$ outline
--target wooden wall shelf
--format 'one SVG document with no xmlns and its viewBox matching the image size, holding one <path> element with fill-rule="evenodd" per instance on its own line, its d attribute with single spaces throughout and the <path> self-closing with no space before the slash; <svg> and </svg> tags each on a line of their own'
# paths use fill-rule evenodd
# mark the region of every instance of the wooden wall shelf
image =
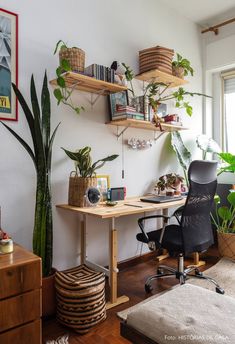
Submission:
<svg viewBox="0 0 235 344">
<path fill-rule="evenodd" d="M 155 70 L 148 71 L 146 72 L 135 76 L 136 79 L 148 82 L 152 80 L 156 81 L 157 82 L 161 82 L 166 84 L 170 84 L 169 88 L 178 87 L 187 84 L 188 82 L 187 80 L 181 79 L 177 77 L 167 73 L 163 72 L 159 70 L 155 69 Z"/>
<path fill-rule="evenodd" d="M 106 95 L 113 93 L 121 92 L 127 90 L 127 87 L 121 86 L 117 84 L 111 83 L 93 78 L 82 74 L 71 72 L 69 72 L 64 75 L 67 87 L 75 88 L 76 89 L 87 92 L 99 94 Z M 57 83 L 56 79 L 50 81 L 50 84 L 57 86 Z"/>
<path fill-rule="evenodd" d="M 106 123 L 108 125 L 120 126 L 134 128 L 149 130 L 156 131 L 160 131 L 160 128 L 155 126 L 152 122 L 140 120 L 130 119 L 122 119 L 118 120 L 114 120 Z M 183 130 L 187 130 L 188 128 L 181 126 L 172 125 L 164 123 L 161 124 L 163 131 L 169 132 Z"/>
</svg>

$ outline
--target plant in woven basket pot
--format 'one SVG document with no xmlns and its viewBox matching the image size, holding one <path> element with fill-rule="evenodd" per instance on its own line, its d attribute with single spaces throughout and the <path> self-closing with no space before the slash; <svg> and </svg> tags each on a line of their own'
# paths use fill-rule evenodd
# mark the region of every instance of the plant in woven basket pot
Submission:
<svg viewBox="0 0 235 344">
<path fill-rule="evenodd" d="M 194 73 L 193 67 L 192 69 L 189 59 L 184 58 L 179 54 L 177 52 L 176 57 L 176 61 L 175 59 L 172 63 L 172 74 L 182 79 L 189 74 L 191 74 L 192 77 Z"/>
<path fill-rule="evenodd" d="M 51 274 L 52 270 L 53 229 L 52 216 L 51 191 L 51 169 L 52 149 L 53 143 L 59 124 L 57 125 L 51 136 L 51 115 L 50 94 L 48 88 L 47 75 L 45 74 L 41 94 L 41 107 L 39 104 L 33 74 L 31 80 L 30 91 L 32 110 L 15 84 L 12 85 L 17 98 L 22 108 L 27 121 L 32 143 L 31 146 L 18 134 L 6 124 L 1 122 L 4 127 L 14 136 L 27 151 L 33 162 L 36 172 L 37 179 L 36 196 L 35 211 L 33 235 L 33 252 L 42 258 L 42 266 L 43 276 L 47 276 Z"/>
<path fill-rule="evenodd" d="M 90 154 L 91 150 L 91 147 L 85 147 L 74 152 L 66 150 L 67 149 L 62 148 L 70 159 L 72 159 L 75 163 L 75 171 L 71 172 L 69 180 L 69 185 L 68 204 L 76 206 L 81 207 L 85 206 L 84 198 L 87 188 L 92 186 L 96 187 L 97 185 L 96 170 L 104 166 L 105 162 L 112 161 L 118 157 L 118 155 L 112 155 L 92 163 L 92 159 Z"/>
<path fill-rule="evenodd" d="M 85 59 L 85 52 L 82 50 L 76 47 L 69 48 L 62 40 L 59 40 L 56 45 L 54 52 L 55 55 L 59 49 L 59 65 L 56 70 L 57 79 L 56 79 L 58 87 L 54 89 L 54 95 L 57 100 L 57 105 L 63 104 L 70 107 L 72 109 L 78 114 L 83 110 L 85 110 L 83 106 L 79 106 L 74 104 L 72 100 L 72 94 L 75 89 L 76 84 L 70 87 L 66 82 L 66 74 L 69 72 L 74 72 L 78 73 L 80 72 L 84 73 Z"/>
<path fill-rule="evenodd" d="M 220 199 L 219 195 L 216 195 L 214 200 L 215 204 L 215 213 L 213 216 L 211 213 L 212 222 L 215 226 L 217 230 L 218 238 L 218 247 L 220 255 L 235 259 L 235 194 L 234 190 L 230 190 L 230 192 L 227 199 L 229 206 L 220 206 Z"/>
</svg>

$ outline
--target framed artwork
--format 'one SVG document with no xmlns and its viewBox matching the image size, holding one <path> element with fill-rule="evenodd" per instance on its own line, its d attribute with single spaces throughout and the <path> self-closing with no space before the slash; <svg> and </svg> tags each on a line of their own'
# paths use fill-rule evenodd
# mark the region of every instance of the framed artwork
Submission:
<svg viewBox="0 0 235 344">
<path fill-rule="evenodd" d="M 127 91 L 122 91 L 124 92 L 120 92 L 108 95 L 109 101 L 110 119 L 112 120 L 115 116 L 116 110 L 116 106 L 119 105 L 125 105 L 123 106 L 129 105 L 128 96 L 128 95 Z"/>
<path fill-rule="evenodd" d="M 13 81 L 13 83 L 18 84 L 18 18 L 17 14 L 10 12 L 0 8 L 0 120 L 9 120 L 16 121 L 18 118 L 18 111 L 17 100 L 11 85 Z"/>
<path fill-rule="evenodd" d="M 108 190 L 110 187 L 110 176 L 108 175 L 98 175 L 96 176 L 97 180 L 97 187 L 99 190 L 102 196 L 102 201 L 106 201 L 107 200 L 107 196 Z"/>
</svg>

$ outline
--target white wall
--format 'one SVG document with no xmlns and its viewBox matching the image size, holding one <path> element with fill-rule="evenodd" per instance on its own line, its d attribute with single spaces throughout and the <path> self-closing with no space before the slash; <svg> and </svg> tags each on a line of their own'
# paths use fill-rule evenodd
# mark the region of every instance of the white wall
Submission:
<svg viewBox="0 0 235 344">
<path fill-rule="evenodd" d="M 190 79 L 189 90 L 201 92 L 202 88 L 201 45 L 196 25 L 165 7 L 161 1 L 153 0 L 126 0 L 121 7 L 121 1 L 107 0 L 91 1 L 33 0 L 0 0 L 1 7 L 19 14 L 19 87 L 28 99 L 30 75 L 34 73 L 39 88 L 46 68 L 50 79 L 54 78 L 57 59 L 53 54 L 55 43 L 62 38 L 71 46 L 77 45 L 86 51 L 86 65 L 97 63 L 108 65 L 114 60 L 123 61 L 130 65 L 138 72 L 138 50 L 159 44 L 174 49 L 190 59 L 195 70 L 195 77 Z M 55 141 L 53 155 L 53 174 L 52 178 L 53 204 L 67 203 L 68 177 L 73 165 L 60 148 L 76 149 L 88 145 L 92 147 L 93 158 L 97 159 L 115 153 L 120 154 L 118 159 L 102 168 L 99 173 L 111 175 L 111 186 L 126 186 L 128 195 L 139 195 L 151 190 L 156 179 L 166 172 L 181 170 L 176 165 L 176 158 L 169 146 L 169 139 L 166 134 L 150 149 L 143 152 L 132 151 L 125 147 L 125 179 L 121 180 L 121 143 L 114 136 L 116 128 L 104 125 L 108 117 L 107 98 L 101 97 L 92 109 L 88 103 L 89 95 L 81 92 L 74 97 L 85 106 L 86 112 L 78 116 L 64 106 L 58 108 L 52 95 L 52 119 L 53 127 L 61 120 L 61 124 Z M 0 127 L 1 142 L 0 147 L 0 203 L 2 207 L 2 227 L 13 235 L 14 240 L 31 249 L 34 212 L 35 172 L 29 157 L 16 141 L 4 128 Z M 61 268 L 73 266 L 77 263 L 79 252 L 78 218 L 72 214 L 54 208 L 54 267 Z M 107 222 L 89 220 L 88 247 L 89 256 L 99 263 L 107 264 L 108 226 Z M 136 223 L 137 216 L 116 220 L 119 230 L 119 261 L 137 254 L 137 244 L 135 235 L 138 230 Z M 195 134 L 201 132 L 202 124 L 202 99 L 193 97 L 192 101 L 194 112 L 193 119 L 184 117 L 185 124 L 192 128 L 191 132 L 183 134 L 187 143 Z M 20 110 L 18 122 L 10 125 L 28 140 L 29 137 L 26 122 Z M 152 138 L 152 132 L 130 129 L 125 134 L 126 139 L 131 137 Z"/>
</svg>

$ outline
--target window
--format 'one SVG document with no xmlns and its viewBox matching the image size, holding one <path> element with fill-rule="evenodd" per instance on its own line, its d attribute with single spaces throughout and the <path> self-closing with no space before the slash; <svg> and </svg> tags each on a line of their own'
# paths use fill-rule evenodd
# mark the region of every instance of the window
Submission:
<svg viewBox="0 0 235 344">
<path fill-rule="evenodd" d="M 235 155 L 235 71 L 230 72 L 222 74 L 223 103 L 222 120 L 222 132 L 223 146 L 223 150 L 231 153 Z"/>
</svg>

